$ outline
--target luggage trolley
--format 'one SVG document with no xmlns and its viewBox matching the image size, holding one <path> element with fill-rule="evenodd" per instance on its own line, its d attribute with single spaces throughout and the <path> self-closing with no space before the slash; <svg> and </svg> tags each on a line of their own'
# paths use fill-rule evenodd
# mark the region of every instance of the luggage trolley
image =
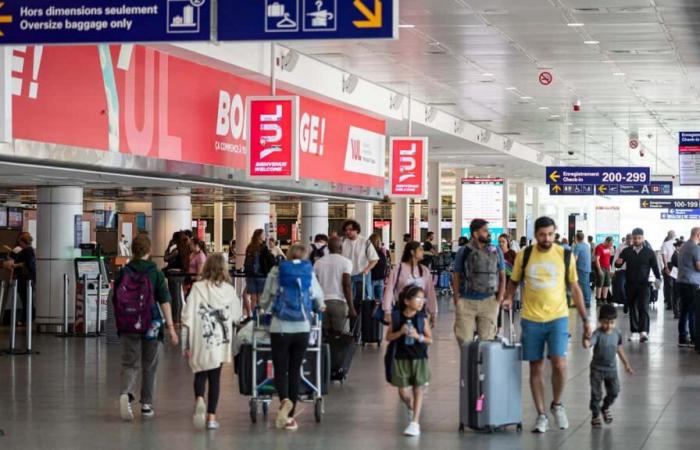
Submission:
<svg viewBox="0 0 700 450">
<path fill-rule="evenodd" d="M 258 352 L 271 352 L 271 345 L 262 345 L 258 343 L 256 331 L 264 331 L 268 336 L 272 317 L 268 314 L 260 314 L 259 309 L 256 313 L 255 323 L 252 335 L 252 348 L 251 381 L 253 388 L 249 403 L 251 423 L 256 423 L 261 404 L 263 416 L 267 417 L 275 392 L 271 358 L 267 361 L 267 368 L 265 379 L 259 382 L 257 374 Z M 300 368 L 301 374 L 302 392 L 306 389 L 307 393 L 300 393 L 299 402 L 313 403 L 315 420 L 320 424 L 324 410 L 324 400 L 322 394 L 322 365 L 323 355 L 322 332 L 322 315 L 319 313 L 314 315 L 311 326 L 310 335 L 310 343 L 306 353 L 316 353 L 315 364 L 315 380 L 309 380 L 304 373 L 304 365 Z"/>
</svg>

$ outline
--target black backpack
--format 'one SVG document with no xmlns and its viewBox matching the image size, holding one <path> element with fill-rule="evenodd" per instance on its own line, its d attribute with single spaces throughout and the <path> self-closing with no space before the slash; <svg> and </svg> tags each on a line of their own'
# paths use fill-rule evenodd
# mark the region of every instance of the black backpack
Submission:
<svg viewBox="0 0 700 450">
<path fill-rule="evenodd" d="M 388 260 L 386 255 L 382 250 L 377 252 L 379 259 L 377 263 L 371 270 L 371 275 L 372 281 L 384 280 L 388 275 L 390 268 L 388 264 Z"/>
<path fill-rule="evenodd" d="M 327 248 L 327 245 L 323 245 L 323 246 L 319 248 L 312 244 L 309 259 L 312 264 L 313 265 L 316 261 L 324 256 L 325 256 L 325 252 Z"/>
<path fill-rule="evenodd" d="M 565 276 L 565 285 L 567 290 L 570 282 L 569 275 L 569 269 L 571 262 L 572 253 L 571 250 L 564 249 Z M 521 282 L 525 281 L 524 280 L 525 270 L 530 259 L 533 249 L 533 245 L 527 247 L 524 251 L 523 260 L 521 268 L 520 277 Z"/>
</svg>

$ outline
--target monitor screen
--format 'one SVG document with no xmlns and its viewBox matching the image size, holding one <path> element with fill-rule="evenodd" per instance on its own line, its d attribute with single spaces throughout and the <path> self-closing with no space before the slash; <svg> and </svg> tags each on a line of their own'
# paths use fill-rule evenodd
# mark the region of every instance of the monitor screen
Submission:
<svg viewBox="0 0 700 450">
<path fill-rule="evenodd" d="M 89 259 L 85 260 L 77 260 L 76 263 L 77 277 L 81 278 L 85 275 L 87 275 L 88 279 L 96 279 L 100 273 L 100 265 L 98 259 Z"/>
<path fill-rule="evenodd" d="M 117 211 L 108 210 L 104 212 L 104 228 L 109 229 L 116 229 L 117 227 Z"/>
<path fill-rule="evenodd" d="M 104 228 L 105 224 L 105 211 L 101 210 L 94 210 L 93 213 L 95 220 L 95 224 L 96 228 Z"/>
<path fill-rule="evenodd" d="M 146 230 L 146 217 L 145 213 L 137 213 L 136 216 L 136 227 L 138 231 Z"/>
<path fill-rule="evenodd" d="M 0 207 L 0 227 L 5 228 L 3 227 L 7 227 L 7 218 L 8 220 L 7 213 L 7 208 L 5 207 Z"/>
<path fill-rule="evenodd" d="M 8 213 L 7 226 L 14 229 L 22 229 L 23 223 L 23 210 L 20 208 L 16 208 L 12 207 L 8 209 Z"/>
</svg>

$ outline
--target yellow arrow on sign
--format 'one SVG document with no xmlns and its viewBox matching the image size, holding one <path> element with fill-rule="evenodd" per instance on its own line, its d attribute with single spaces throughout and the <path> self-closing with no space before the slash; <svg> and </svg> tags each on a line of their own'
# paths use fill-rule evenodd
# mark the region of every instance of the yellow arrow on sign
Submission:
<svg viewBox="0 0 700 450">
<path fill-rule="evenodd" d="M 607 187 L 604 185 L 599 185 L 598 189 L 601 194 L 605 194 L 606 190 L 607 192 Z"/>
<path fill-rule="evenodd" d="M 559 180 L 560 176 L 556 170 L 552 172 L 549 177 L 551 181 L 555 183 Z"/>
<path fill-rule="evenodd" d="M 553 192 L 557 193 L 561 192 L 562 188 L 558 185 L 554 185 L 552 189 L 553 191 Z"/>
<path fill-rule="evenodd" d="M 362 0 L 354 0 L 353 4 L 366 19 L 367 20 L 357 20 L 352 23 L 358 28 L 382 28 L 382 18 L 383 6 L 381 0 L 374 0 L 374 11 L 372 11 L 364 4 Z"/>
<path fill-rule="evenodd" d="M 12 23 L 13 19 L 11 15 L 0 15 L 0 24 L 7 24 Z M 4 2 L 0 2 L 0 8 L 2 8 L 5 4 Z M 0 37 L 4 36 L 4 34 L 0 29 Z"/>
<path fill-rule="evenodd" d="M 645 209 L 646 208 L 649 206 L 649 202 L 647 201 L 643 201 L 642 205 Z"/>
</svg>

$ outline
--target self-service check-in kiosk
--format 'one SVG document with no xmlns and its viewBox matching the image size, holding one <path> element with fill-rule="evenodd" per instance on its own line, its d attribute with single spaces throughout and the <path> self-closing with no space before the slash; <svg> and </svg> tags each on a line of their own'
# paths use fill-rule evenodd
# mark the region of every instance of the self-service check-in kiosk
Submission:
<svg viewBox="0 0 700 450">
<path fill-rule="evenodd" d="M 107 318 L 107 306 L 110 289 L 110 282 L 104 259 L 100 254 L 99 248 L 93 244 L 82 244 L 83 256 L 74 259 L 76 281 L 75 298 L 75 316 L 74 333 L 81 335 L 99 336 L 103 329 L 102 325 Z"/>
</svg>

